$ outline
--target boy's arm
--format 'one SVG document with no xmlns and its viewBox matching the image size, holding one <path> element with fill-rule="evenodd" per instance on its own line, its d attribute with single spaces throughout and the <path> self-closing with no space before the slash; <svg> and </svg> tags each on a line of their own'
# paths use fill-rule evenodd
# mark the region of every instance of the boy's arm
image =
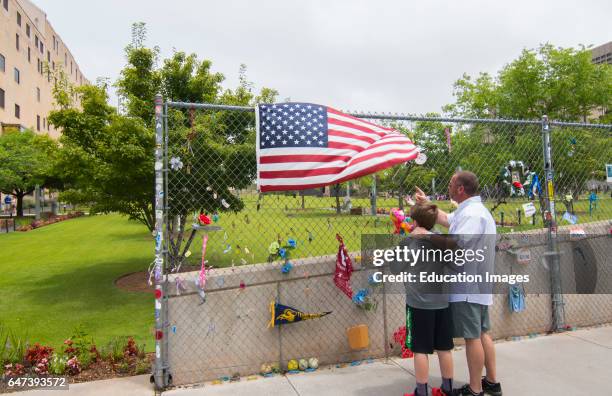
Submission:
<svg viewBox="0 0 612 396">
<path fill-rule="evenodd" d="M 436 222 L 441 225 L 448 228 L 449 226 L 448 214 L 444 211 L 438 208 L 438 213 L 437 217 Z M 415 187 L 415 198 L 417 204 L 423 204 L 429 202 L 426 195 L 419 187 Z"/>
</svg>

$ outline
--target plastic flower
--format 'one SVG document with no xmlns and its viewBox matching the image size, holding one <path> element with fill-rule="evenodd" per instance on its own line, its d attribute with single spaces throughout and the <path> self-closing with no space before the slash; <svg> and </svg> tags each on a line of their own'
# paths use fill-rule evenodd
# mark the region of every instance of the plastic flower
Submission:
<svg viewBox="0 0 612 396">
<path fill-rule="evenodd" d="M 286 274 L 290 272 L 293 266 L 290 262 L 288 262 L 284 264 L 281 269 L 281 273 Z"/>
<path fill-rule="evenodd" d="M 179 170 L 183 168 L 183 163 L 179 157 L 172 157 L 170 160 L 170 165 L 172 170 Z"/>
</svg>

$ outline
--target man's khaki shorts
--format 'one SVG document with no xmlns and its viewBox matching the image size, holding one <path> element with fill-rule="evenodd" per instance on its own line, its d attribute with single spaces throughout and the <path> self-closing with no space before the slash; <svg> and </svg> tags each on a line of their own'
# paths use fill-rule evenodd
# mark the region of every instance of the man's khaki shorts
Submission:
<svg viewBox="0 0 612 396">
<path fill-rule="evenodd" d="M 491 327 L 489 317 L 488 306 L 475 303 L 465 302 L 451 302 L 450 306 L 453 319 L 453 336 L 456 338 L 473 339 L 480 338 L 482 333 L 490 331 Z"/>
</svg>

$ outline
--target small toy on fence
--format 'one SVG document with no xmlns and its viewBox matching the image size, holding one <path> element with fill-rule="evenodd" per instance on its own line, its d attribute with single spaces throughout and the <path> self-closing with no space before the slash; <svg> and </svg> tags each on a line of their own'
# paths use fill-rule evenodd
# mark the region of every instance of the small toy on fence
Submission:
<svg viewBox="0 0 612 396">
<path fill-rule="evenodd" d="M 299 359 L 298 364 L 299 370 L 304 371 L 310 366 L 308 366 L 308 362 L 307 360 L 302 358 L 303 359 Z"/>
<path fill-rule="evenodd" d="M 327 315 L 331 313 L 331 311 L 319 313 L 306 313 L 291 307 L 281 304 L 273 302 L 270 303 L 271 320 L 268 325 L 269 328 L 274 327 L 278 325 L 295 323 L 300 321 L 319 318 Z"/>
<path fill-rule="evenodd" d="M 272 374 L 272 366 L 269 364 L 265 364 L 265 363 L 261 365 L 260 370 L 260 374 L 264 376 L 267 376 Z"/>
<path fill-rule="evenodd" d="M 393 208 L 390 212 L 390 219 L 392 220 L 394 227 L 394 234 L 398 234 L 403 235 L 408 234 L 414 230 L 415 226 L 410 217 L 405 215 L 404 211 L 397 208 Z"/>
<path fill-rule="evenodd" d="M 289 361 L 287 365 L 287 370 L 290 372 L 295 372 L 298 370 L 299 364 L 297 360 L 293 359 Z"/>
</svg>

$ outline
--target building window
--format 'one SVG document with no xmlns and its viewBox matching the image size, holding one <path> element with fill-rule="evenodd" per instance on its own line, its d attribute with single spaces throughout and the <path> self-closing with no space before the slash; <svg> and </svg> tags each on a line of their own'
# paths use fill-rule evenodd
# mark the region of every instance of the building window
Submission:
<svg viewBox="0 0 612 396">
<path fill-rule="evenodd" d="M 53 60 L 52 65 L 52 69 L 55 70 L 55 63 Z"/>
<path fill-rule="evenodd" d="M 47 128 L 46 119 L 44 116 L 43 121 L 43 130 Z"/>
<path fill-rule="evenodd" d="M 38 49 L 39 40 L 37 35 L 35 35 L 35 47 L 37 47 Z"/>
<path fill-rule="evenodd" d="M 32 48 L 28 47 L 27 58 L 28 58 L 28 62 L 31 62 L 31 49 Z"/>
<path fill-rule="evenodd" d="M 17 104 L 15 104 L 15 116 L 18 120 L 20 117 L 20 106 Z"/>
<path fill-rule="evenodd" d="M 40 131 L 40 117 L 41 116 L 37 115 L 37 130 Z"/>
<path fill-rule="evenodd" d="M 8 0 L 3 0 L 3 5 L 6 11 L 8 11 L 9 10 L 8 5 Z"/>
<path fill-rule="evenodd" d="M 21 15 L 18 11 L 17 14 L 17 25 L 21 27 Z"/>
<path fill-rule="evenodd" d="M 56 48 L 56 38 L 57 37 L 53 36 L 53 50 L 57 49 Z"/>
<path fill-rule="evenodd" d="M 31 35 L 30 25 L 26 23 L 26 35 L 29 39 Z"/>
<path fill-rule="evenodd" d="M 16 34 L 16 48 L 19 52 L 20 46 L 19 34 Z"/>
<path fill-rule="evenodd" d="M 37 101 L 40 102 L 40 92 L 41 92 L 39 87 L 36 88 L 37 92 Z"/>
<path fill-rule="evenodd" d="M 20 83 L 20 71 L 16 68 L 14 68 L 14 76 L 15 82 Z"/>
<path fill-rule="evenodd" d="M 44 54 L 44 45 L 42 41 L 40 41 L 40 53 L 43 54 Z"/>
<path fill-rule="evenodd" d="M 0 108 L 5 108 L 5 92 L 4 90 L 0 88 Z"/>
<path fill-rule="evenodd" d="M 67 66 L 67 53 L 65 53 L 65 60 L 64 65 Z"/>
<path fill-rule="evenodd" d="M 71 73 L 72 75 L 73 73 L 73 64 L 71 60 L 70 64 L 71 68 L 70 67 Z"/>
<path fill-rule="evenodd" d="M 1 53 L 0 56 L 0 71 L 5 72 L 5 58 Z"/>
<path fill-rule="evenodd" d="M 50 64 L 51 60 L 50 55 L 50 51 L 47 51 L 47 60 Z"/>
</svg>

